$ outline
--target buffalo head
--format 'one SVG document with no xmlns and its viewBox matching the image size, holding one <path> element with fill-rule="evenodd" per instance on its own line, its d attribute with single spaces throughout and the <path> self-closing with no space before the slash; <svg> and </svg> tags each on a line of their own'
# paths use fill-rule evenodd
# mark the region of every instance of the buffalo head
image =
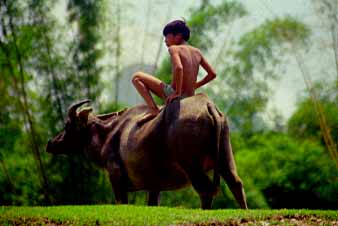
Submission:
<svg viewBox="0 0 338 226">
<path fill-rule="evenodd" d="M 86 132 L 88 119 L 88 115 L 93 109 L 89 107 L 83 108 L 80 112 L 76 112 L 78 108 L 83 105 L 90 102 L 90 100 L 85 100 L 74 104 L 69 108 L 67 120 L 66 119 L 64 130 L 55 137 L 49 140 L 46 148 L 47 152 L 54 154 L 65 154 L 78 153 L 84 150 L 84 148 L 87 142 L 87 134 Z"/>
</svg>

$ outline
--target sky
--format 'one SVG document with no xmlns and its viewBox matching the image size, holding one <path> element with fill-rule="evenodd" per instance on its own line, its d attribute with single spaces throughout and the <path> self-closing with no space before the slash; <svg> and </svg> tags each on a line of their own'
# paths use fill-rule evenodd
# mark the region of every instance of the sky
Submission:
<svg viewBox="0 0 338 226">
<path fill-rule="evenodd" d="M 122 23 L 124 26 L 120 33 L 123 38 L 122 49 L 122 67 L 142 62 L 145 64 L 153 64 L 159 47 L 161 45 L 161 60 L 167 53 L 166 46 L 161 42 L 162 30 L 166 23 L 174 19 L 189 18 L 189 8 L 198 5 L 200 1 L 188 0 L 140 0 L 136 1 L 121 1 L 123 6 L 121 13 Z M 239 0 L 249 12 L 248 16 L 236 22 L 231 31 L 231 37 L 238 37 L 245 32 L 249 31 L 265 21 L 267 19 L 289 15 L 300 20 L 310 26 L 313 32 L 313 39 L 323 40 L 330 39 L 319 21 L 311 0 Z M 280 67 L 280 72 L 283 76 L 279 81 L 271 84 L 273 92 L 268 104 L 270 111 L 274 108 L 286 119 L 291 116 L 296 108 L 297 98 L 304 94 L 305 84 L 295 59 L 291 55 Z M 309 70 L 309 78 L 314 81 L 321 79 L 332 80 L 335 78 L 332 67 L 334 65 L 333 56 L 330 50 L 323 49 L 320 43 L 314 42 L 306 56 L 306 65 Z M 60 3 L 55 11 L 57 16 L 63 13 L 65 7 L 64 0 L 60 0 Z M 103 94 L 108 100 L 113 93 L 108 86 Z M 102 77 L 108 82 L 112 80 L 110 73 Z M 209 55 L 205 56 L 213 63 L 213 53 L 211 50 Z M 130 83 L 131 95 L 136 95 Z M 211 3 L 217 4 L 221 0 L 215 0 Z M 66 17 L 58 16 L 62 21 Z M 114 9 L 110 9 L 113 14 Z M 322 76 L 325 72 L 326 76 Z M 221 39 L 225 37 L 218 37 Z"/>
</svg>

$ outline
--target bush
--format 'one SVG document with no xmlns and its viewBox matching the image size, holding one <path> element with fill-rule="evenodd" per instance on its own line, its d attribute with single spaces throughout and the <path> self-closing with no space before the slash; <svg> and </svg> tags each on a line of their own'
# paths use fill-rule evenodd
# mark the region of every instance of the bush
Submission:
<svg viewBox="0 0 338 226">
<path fill-rule="evenodd" d="M 308 141 L 302 142 L 297 141 L 285 135 L 279 134 L 268 134 L 264 135 L 257 135 L 251 138 L 247 143 L 246 148 L 239 150 L 235 156 L 236 162 L 238 166 L 239 174 L 242 178 L 247 195 L 249 208 L 264 208 L 268 207 L 275 208 L 299 208 L 322 209 L 337 209 L 338 205 L 338 177 L 337 170 L 334 163 L 330 158 L 323 147 L 316 143 Z"/>
</svg>

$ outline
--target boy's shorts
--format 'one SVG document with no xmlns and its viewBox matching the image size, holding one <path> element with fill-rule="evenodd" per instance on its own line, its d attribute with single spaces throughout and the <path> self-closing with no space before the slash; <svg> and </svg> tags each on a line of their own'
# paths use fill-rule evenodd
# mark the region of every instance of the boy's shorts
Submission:
<svg viewBox="0 0 338 226">
<path fill-rule="evenodd" d="M 172 86 L 168 84 L 164 84 L 164 86 L 163 90 L 166 97 L 167 97 L 174 93 L 175 91 L 172 87 Z"/>
</svg>

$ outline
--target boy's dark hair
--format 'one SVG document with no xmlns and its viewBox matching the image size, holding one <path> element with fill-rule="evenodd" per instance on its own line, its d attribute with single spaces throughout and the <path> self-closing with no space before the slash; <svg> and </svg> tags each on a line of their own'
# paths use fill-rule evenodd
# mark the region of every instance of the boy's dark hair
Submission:
<svg viewBox="0 0 338 226">
<path fill-rule="evenodd" d="M 181 34 L 184 40 L 187 41 L 189 40 L 190 36 L 190 30 L 188 26 L 186 25 L 185 21 L 180 20 L 176 20 L 169 23 L 164 27 L 163 31 L 163 35 L 165 36 L 168 34 L 172 34 L 174 35 Z"/>
</svg>

